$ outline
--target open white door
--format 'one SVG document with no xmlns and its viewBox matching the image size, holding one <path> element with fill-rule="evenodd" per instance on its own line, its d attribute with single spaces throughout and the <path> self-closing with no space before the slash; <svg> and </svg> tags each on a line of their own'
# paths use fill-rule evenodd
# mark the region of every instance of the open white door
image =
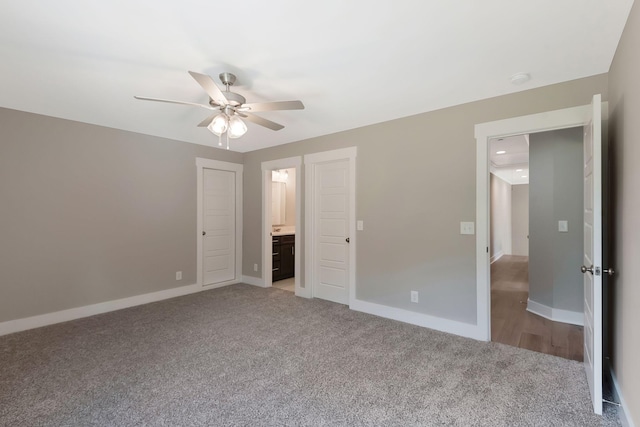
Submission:
<svg viewBox="0 0 640 427">
<path fill-rule="evenodd" d="M 590 121 L 584 126 L 584 256 L 582 270 L 584 274 L 584 364 L 587 376 L 595 414 L 602 414 L 602 237 L 602 117 L 601 94 L 593 96 Z"/>
</svg>

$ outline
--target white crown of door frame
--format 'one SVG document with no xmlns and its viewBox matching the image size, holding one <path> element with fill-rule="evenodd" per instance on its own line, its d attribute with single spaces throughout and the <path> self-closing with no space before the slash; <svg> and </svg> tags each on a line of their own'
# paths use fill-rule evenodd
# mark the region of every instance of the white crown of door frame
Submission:
<svg viewBox="0 0 640 427">
<path fill-rule="evenodd" d="M 262 287 L 272 287 L 272 241 L 271 237 L 272 223 L 272 217 L 271 206 L 272 198 L 271 187 L 272 177 L 271 172 L 275 170 L 291 168 L 296 168 L 295 180 L 296 184 L 295 195 L 296 225 L 296 236 L 294 245 L 295 295 L 300 296 L 307 297 L 305 290 L 302 286 L 301 277 L 301 242 L 303 234 L 301 225 L 302 211 L 301 207 L 302 191 L 302 173 L 301 168 L 302 160 L 301 156 L 292 157 L 262 162 L 261 166 L 262 176 Z"/>
<path fill-rule="evenodd" d="M 243 165 L 227 162 L 204 158 L 196 158 L 197 182 L 197 228 L 196 232 L 197 240 L 197 285 L 203 288 L 203 264 L 202 259 L 203 251 L 203 247 L 201 235 L 203 228 L 203 217 L 202 213 L 203 207 L 203 169 L 213 169 L 234 172 L 236 175 L 236 217 L 235 238 L 236 254 L 235 279 L 206 287 L 213 288 L 239 283 L 242 276 L 242 260 L 243 214 L 242 210 L 243 202 Z"/>
</svg>

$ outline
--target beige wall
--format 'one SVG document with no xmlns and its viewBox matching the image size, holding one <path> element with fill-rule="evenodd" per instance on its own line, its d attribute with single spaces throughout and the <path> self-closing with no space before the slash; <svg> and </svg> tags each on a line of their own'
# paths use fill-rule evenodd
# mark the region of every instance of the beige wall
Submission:
<svg viewBox="0 0 640 427">
<path fill-rule="evenodd" d="M 612 292 L 610 309 L 614 320 L 610 327 L 613 334 L 611 346 L 613 367 L 635 426 L 640 425 L 640 316 L 640 230 L 640 116 L 640 57 L 638 50 L 640 43 L 640 6 L 637 2 L 633 6 L 609 73 L 610 100 L 609 104 L 612 184 L 613 256 L 610 264 L 617 272 L 609 288 Z"/>
<path fill-rule="evenodd" d="M 512 192 L 511 219 L 512 225 L 512 255 L 529 256 L 529 184 L 519 184 L 511 186 Z"/>
<path fill-rule="evenodd" d="M 356 235 L 357 253 L 356 290 L 357 298 L 390 306 L 474 324 L 476 320 L 476 290 L 475 237 L 459 234 L 459 221 L 473 221 L 475 217 L 475 173 L 476 143 L 474 137 L 474 124 L 568 107 L 589 104 L 594 93 L 601 93 L 607 99 L 607 75 L 592 77 L 467 104 L 245 154 L 244 231 L 244 275 L 254 276 L 253 263 L 261 264 L 261 162 L 345 147 L 355 146 L 358 150 L 356 178 L 356 217 L 364 221 L 365 229 Z M 420 291 L 420 304 L 410 303 L 410 290 Z M 298 229 L 303 230 L 304 224 L 297 224 Z"/>
<path fill-rule="evenodd" d="M 6 109 L 0 110 L 0 322 L 158 291 L 196 282 L 196 156 L 241 163 L 243 155 L 212 148 Z M 175 281 L 175 271 L 183 271 L 183 281 Z"/>
<path fill-rule="evenodd" d="M 512 229 L 512 220 L 511 216 L 512 192 L 510 184 L 493 174 L 490 174 L 490 255 L 492 259 L 505 255 L 511 255 Z"/>
</svg>

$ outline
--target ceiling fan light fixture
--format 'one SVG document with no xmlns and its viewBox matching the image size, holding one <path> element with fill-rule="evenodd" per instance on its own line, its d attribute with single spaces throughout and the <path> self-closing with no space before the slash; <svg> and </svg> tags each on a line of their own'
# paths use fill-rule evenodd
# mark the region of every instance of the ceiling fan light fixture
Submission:
<svg viewBox="0 0 640 427">
<path fill-rule="evenodd" d="M 229 119 L 228 136 L 233 139 L 238 138 L 244 135 L 247 131 L 247 127 L 245 123 L 237 116 L 233 116 Z"/>
<path fill-rule="evenodd" d="M 226 132 L 229 128 L 229 119 L 225 112 L 217 115 L 207 127 L 211 132 L 219 136 Z"/>
</svg>

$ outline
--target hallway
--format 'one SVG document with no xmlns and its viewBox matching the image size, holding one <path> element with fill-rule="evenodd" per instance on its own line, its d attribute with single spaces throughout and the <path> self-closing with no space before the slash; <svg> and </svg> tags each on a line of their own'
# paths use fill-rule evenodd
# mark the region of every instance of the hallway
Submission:
<svg viewBox="0 0 640 427">
<path fill-rule="evenodd" d="M 491 265 L 491 329 L 492 341 L 579 361 L 583 361 L 583 327 L 552 321 L 526 311 L 528 295 L 528 257 L 505 255 Z"/>
</svg>

